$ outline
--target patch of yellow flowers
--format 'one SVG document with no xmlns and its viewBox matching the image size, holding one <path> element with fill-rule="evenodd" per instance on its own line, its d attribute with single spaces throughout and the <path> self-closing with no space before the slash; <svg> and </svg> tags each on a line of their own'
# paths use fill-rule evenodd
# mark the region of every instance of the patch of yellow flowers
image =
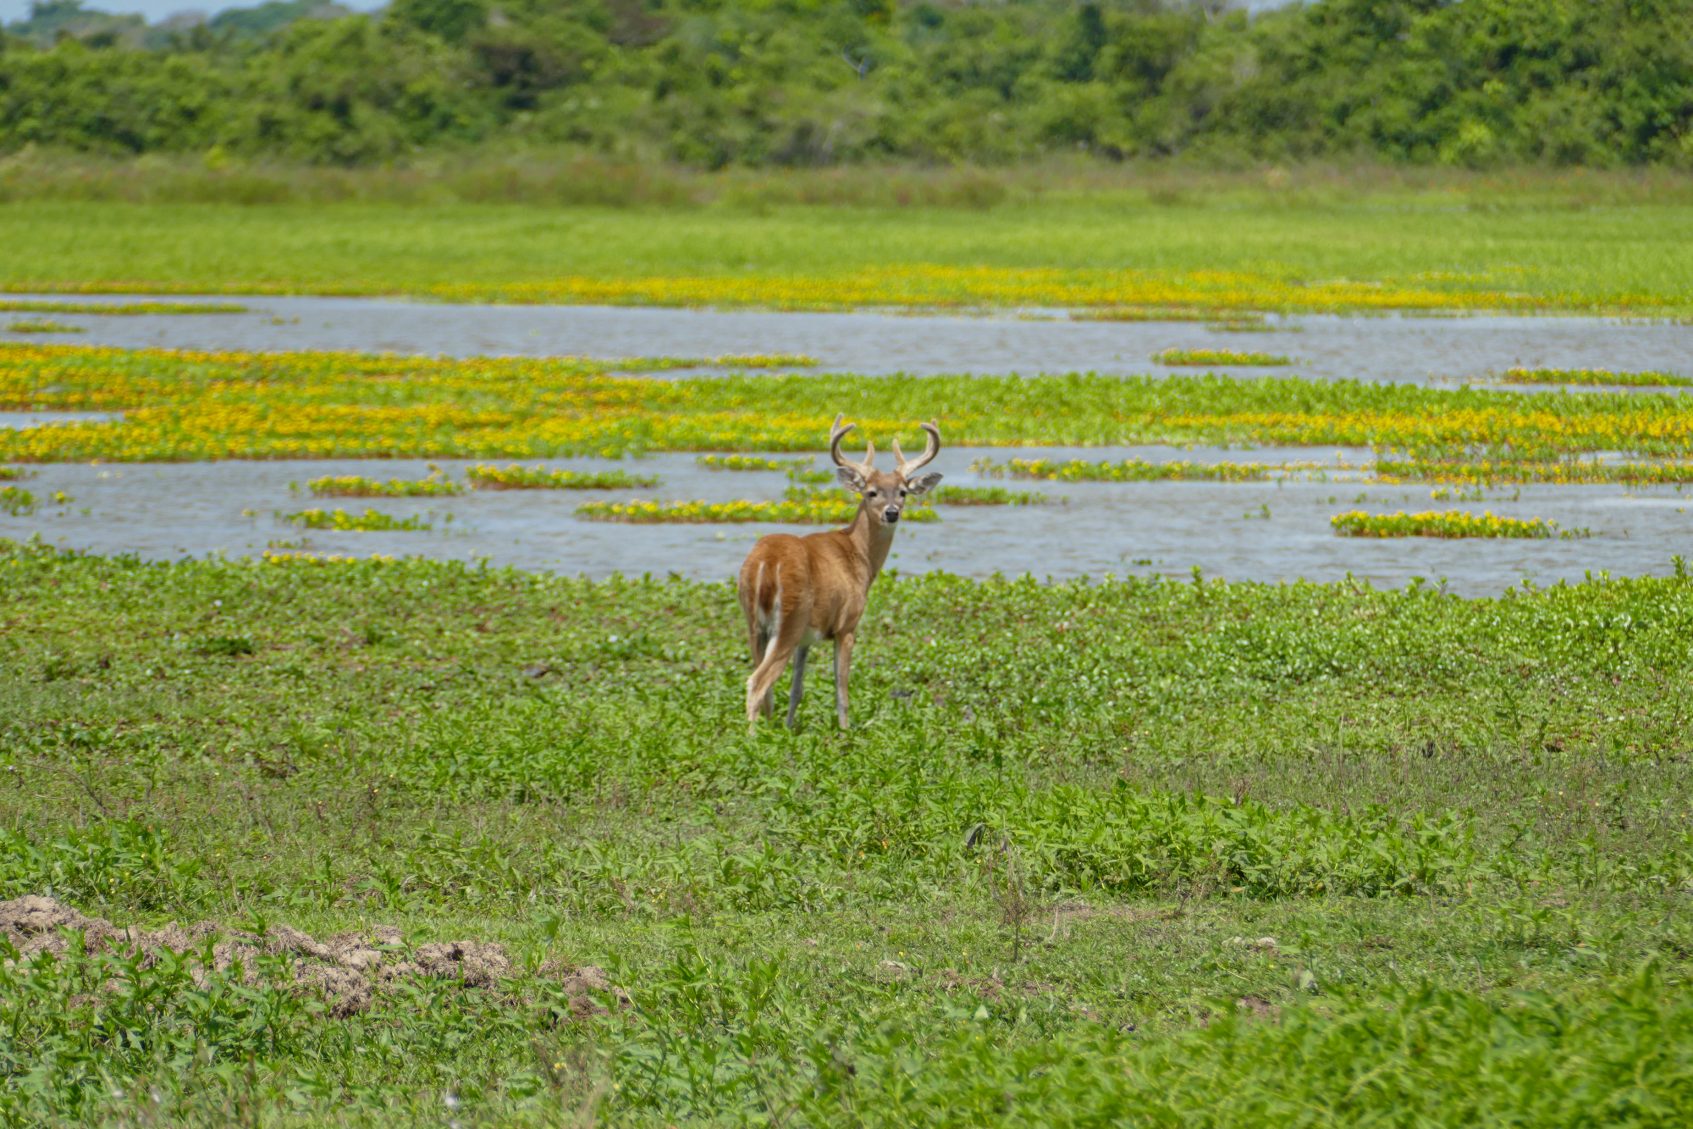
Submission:
<svg viewBox="0 0 1693 1129">
<path fill-rule="evenodd" d="M 1615 483 L 1630 485 L 1667 485 L 1693 483 L 1693 462 L 1679 461 L 1651 462 L 1600 462 L 1592 460 L 1567 459 L 1550 461 L 1522 460 L 1470 461 L 1381 459 L 1376 465 L 1376 479 L 1382 483 L 1431 482 L 1459 485 L 1492 485 L 1502 483 L 1594 484 Z"/>
<path fill-rule="evenodd" d="M 1613 451 L 1672 458 L 1693 455 L 1693 400 L 1619 393 L 1583 395 L 1204 376 L 1125 378 L 1077 374 L 1028 377 L 940 376 L 871 381 L 851 374 L 721 376 L 664 381 L 622 375 L 618 362 L 580 359 L 408 357 L 349 353 L 228 353 L 0 344 L 0 409 L 106 411 L 118 417 L 0 431 L 0 461 L 398 458 L 527 459 L 665 451 L 816 451 L 835 413 L 848 409 L 864 434 L 922 447 L 912 421 L 938 417 L 949 446 L 1088 445 L 1147 443 L 1370 447 L 1441 460 L 1553 462 L 1576 453 Z M 1123 478 L 1172 473 L 1124 465 Z"/>
<path fill-rule="evenodd" d="M 429 293 L 445 300 L 520 303 L 574 303 L 671 306 L 750 306 L 779 309 L 835 309 L 874 306 L 905 307 L 1094 307 L 1119 311 L 1202 310 L 1214 313 L 1229 310 L 1328 312 L 1431 310 L 1484 310 L 1530 312 L 1561 307 L 1553 299 L 1503 291 L 1439 289 L 1422 284 L 1350 280 L 1299 280 L 1249 272 L 1026 268 L 908 264 L 823 275 L 676 275 L 633 278 L 570 276 L 507 284 L 470 283 L 435 286 Z"/>
</svg>

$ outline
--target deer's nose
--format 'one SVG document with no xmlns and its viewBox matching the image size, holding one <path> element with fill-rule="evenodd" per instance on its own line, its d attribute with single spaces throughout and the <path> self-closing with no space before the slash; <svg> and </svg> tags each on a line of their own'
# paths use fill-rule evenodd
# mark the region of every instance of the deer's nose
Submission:
<svg viewBox="0 0 1693 1129">
<path fill-rule="evenodd" d="M 888 507 L 884 513 L 885 520 L 890 523 L 894 523 L 898 521 L 900 516 L 900 509 L 896 507 Z"/>
</svg>

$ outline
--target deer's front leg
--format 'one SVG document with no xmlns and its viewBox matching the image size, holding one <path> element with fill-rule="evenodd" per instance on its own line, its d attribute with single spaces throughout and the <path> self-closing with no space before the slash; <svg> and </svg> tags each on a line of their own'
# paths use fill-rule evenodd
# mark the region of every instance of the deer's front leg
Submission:
<svg viewBox="0 0 1693 1129">
<path fill-rule="evenodd" d="M 840 729 L 845 730 L 849 727 L 849 706 L 848 685 L 851 655 L 855 636 L 851 633 L 845 633 L 838 636 L 835 641 L 835 685 L 837 701 L 837 716 Z"/>
</svg>

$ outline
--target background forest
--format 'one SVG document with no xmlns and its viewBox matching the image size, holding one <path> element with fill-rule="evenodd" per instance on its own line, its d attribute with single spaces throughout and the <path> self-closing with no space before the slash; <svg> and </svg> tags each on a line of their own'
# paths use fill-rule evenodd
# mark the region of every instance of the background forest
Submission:
<svg viewBox="0 0 1693 1129">
<path fill-rule="evenodd" d="M 814 166 L 893 161 L 999 164 L 1079 151 L 1107 161 L 1184 156 L 1212 163 L 1330 159 L 1485 167 L 1518 164 L 1693 167 L 1693 1 L 1677 0 L 1331 0 L 1249 13 L 1210 3 L 1047 0 L 398 0 L 370 16 L 307 0 L 158 24 L 84 11 L 76 0 L 50 0 L 0 34 L 0 154 L 35 148 L 121 155 L 155 152 L 350 165 L 399 162 L 424 150 L 577 148 L 629 160 L 666 160 L 697 166 Z"/>
</svg>

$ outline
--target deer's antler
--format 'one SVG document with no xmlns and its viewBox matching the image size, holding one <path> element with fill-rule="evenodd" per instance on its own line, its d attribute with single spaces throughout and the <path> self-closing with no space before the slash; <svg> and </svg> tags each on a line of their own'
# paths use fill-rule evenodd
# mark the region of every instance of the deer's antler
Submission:
<svg viewBox="0 0 1693 1129">
<path fill-rule="evenodd" d="M 854 462 L 845 458 L 840 451 L 841 440 L 850 432 L 855 429 L 856 424 L 841 425 L 845 414 L 838 414 L 831 429 L 830 452 L 832 460 L 839 466 L 851 468 L 866 476 L 871 473 L 874 454 L 873 442 L 867 442 L 865 456 L 862 462 Z"/>
<path fill-rule="evenodd" d="M 897 439 L 893 441 L 892 447 L 900 475 L 908 479 L 913 473 L 930 463 L 938 455 L 940 448 L 940 438 L 937 424 L 930 422 L 919 425 L 927 433 L 926 448 L 922 455 L 913 460 L 907 461 L 901 452 Z"/>
</svg>

